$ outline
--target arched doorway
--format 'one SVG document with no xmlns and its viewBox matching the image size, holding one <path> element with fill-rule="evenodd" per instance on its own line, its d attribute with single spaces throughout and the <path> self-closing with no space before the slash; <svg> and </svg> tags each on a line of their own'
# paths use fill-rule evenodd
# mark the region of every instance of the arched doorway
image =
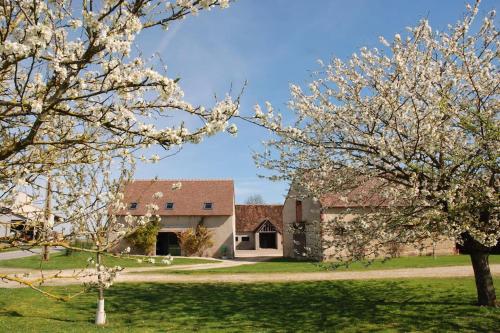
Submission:
<svg viewBox="0 0 500 333">
<path fill-rule="evenodd" d="M 257 231 L 259 235 L 259 247 L 262 248 L 277 249 L 277 231 L 275 227 L 270 221 L 266 220 L 262 224 Z"/>
</svg>

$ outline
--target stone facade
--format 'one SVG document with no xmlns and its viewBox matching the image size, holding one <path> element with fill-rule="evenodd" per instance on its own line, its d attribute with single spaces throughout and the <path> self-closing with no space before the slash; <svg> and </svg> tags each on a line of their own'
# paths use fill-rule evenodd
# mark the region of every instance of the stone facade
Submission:
<svg viewBox="0 0 500 333">
<path fill-rule="evenodd" d="M 326 248 L 326 244 L 328 240 L 322 232 L 322 225 L 327 221 L 340 214 L 344 213 L 347 208 L 353 213 L 345 215 L 345 219 L 351 219 L 357 214 L 361 214 L 372 208 L 366 207 L 325 207 L 321 200 L 314 200 L 310 198 L 296 199 L 296 193 L 291 189 L 288 194 L 283 207 L 283 252 L 285 257 L 298 258 L 305 258 L 319 260 L 332 260 L 334 248 Z M 447 255 L 456 254 L 455 243 L 453 239 L 441 239 L 435 243 L 428 239 L 421 244 L 411 244 L 394 248 L 387 249 L 387 254 L 392 253 L 398 256 L 431 255 Z"/>
</svg>

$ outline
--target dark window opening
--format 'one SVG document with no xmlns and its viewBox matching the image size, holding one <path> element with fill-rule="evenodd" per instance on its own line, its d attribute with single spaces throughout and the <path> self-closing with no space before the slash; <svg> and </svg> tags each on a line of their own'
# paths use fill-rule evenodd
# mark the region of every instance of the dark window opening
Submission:
<svg viewBox="0 0 500 333">
<path fill-rule="evenodd" d="M 130 202 L 130 207 L 128 207 L 132 210 L 137 209 L 138 205 L 138 203 L 136 202 L 132 202 L 131 204 Z"/>
<path fill-rule="evenodd" d="M 259 233 L 259 242 L 260 248 L 272 248 L 276 249 L 277 247 L 277 237 L 276 233 Z"/>
<path fill-rule="evenodd" d="M 296 222 L 301 222 L 302 220 L 302 201 L 298 200 L 296 200 Z"/>
<path fill-rule="evenodd" d="M 166 254 L 175 255 L 181 255 L 181 251 L 178 239 L 177 234 L 173 232 L 159 232 L 157 236 L 156 249 L 156 255 L 168 255 Z"/>
<path fill-rule="evenodd" d="M 235 238 L 235 241 L 239 241 L 237 240 L 239 239 L 237 235 Z"/>
<path fill-rule="evenodd" d="M 165 206 L 165 209 L 170 210 L 174 208 L 174 203 L 172 202 L 167 202 Z"/>
<path fill-rule="evenodd" d="M 248 236 L 242 236 L 242 241 L 250 241 L 250 237 Z"/>
<path fill-rule="evenodd" d="M 213 203 L 211 202 L 205 202 L 203 206 L 203 209 L 209 210 L 213 209 Z"/>
</svg>

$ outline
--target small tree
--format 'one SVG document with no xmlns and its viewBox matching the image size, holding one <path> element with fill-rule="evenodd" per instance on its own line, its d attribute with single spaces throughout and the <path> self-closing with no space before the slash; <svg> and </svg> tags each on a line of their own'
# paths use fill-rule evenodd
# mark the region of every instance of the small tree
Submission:
<svg viewBox="0 0 500 333">
<path fill-rule="evenodd" d="M 330 192 L 342 192 L 363 184 L 369 179 L 377 180 L 372 191 L 384 200 L 385 209 L 361 214 L 349 222 L 342 216 L 322 226 L 334 239 L 339 258 L 357 258 L 356 249 L 366 243 L 371 250 L 362 255 L 378 255 L 387 244 L 417 242 L 442 236 L 460 241 L 470 254 L 474 271 L 479 305 L 492 306 L 496 305 L 496 296 L 488 261 L 488 253 L 500 238 L 499 200 L 500 186 L 500 127 L 500 77 L 498 68 L 499 34 L 495 26 L 495 11 L 490 12 L 477 27 L 472 27 L 478 11 L 479 1 L 472 7 L 468 6 L 467 14 L 446 32 L 433 32 L 427 20 L 423 20 L 405 36 L 396 35 L 391 43 L 381 37 L 382 49 L 363 48 L 347 61 L 333 59 L 317 73 L 307 92 L 295 85 L 291 86 L 292 99 L 289 106 L 296 113 L 296 122 L 291 126 L 284 126 L 281 115 L 275 115 L 269 103 L 267 116 L 257 105 L 256 113 L 261 125 L 274 131 L 278 137 L 268 142 L 268 150 L 256 156 L 260 164 L 278 172 L 276 177 L 294 182 L 303 195 L 319 198 Z M 341 238 L 334 230 L 344 230 Z"/>
<path fill-rule="evenodd" d="M 59 169 L 52 174 L 54 206 L 60 208 L 60 212 L 65 218 L 64 222 L 72 228 L 66 234 L 55 237 L 53 232 L 44 232 L 40 238 L 28 240 L 14 236 L 2 241 L 12 246 L 17 246 L 25 248 L 37 246 L 60 246 L 72 251 L 88 252 L 89 256 L 86 267 L 69 272 L 45 273 L 41 264 L 41 276 L 36 278 L 14 274 L 0 274 L 0 279 L 19 283 L 38 291 L 47 296 L 60 300 L 67 300 L 75 296 L 65 296 L 43 290 L 40 285 L 52 279 L 82 279 L 86 281 L 83 285 L 82 292 L 95 288 L 98 295 L 98 303 L 96 315 L 96 324 L 101 325 L 106 323 L 104 303 L 105 290 L 111 287 L 118 273 L 124 269 L 119 266 L 107 266 L 105 260 L 106 256 L 115 256 L 136 260 L 128 255 L 130 248 L 121 253 L 115 254 L 115 250 L 123 239 L 145 226 L 151 221 L 159 220 L 159 216 L 153 215 L 158 208 L 154 205 L 148 205 L 145 216 L 134 216 L 128 215 L 123 218 L 115 215 L 127 206 L 122 202 L 123 196 L 122 189 L 124 184 L 130 180 L 134 169 L 125 160 L 120 163 L 116 160 L 104 160 L 97 164 L 91 164 L 73 165 L 64 169 Z M 89 247 L 80 247 L 73 241 L 76 239 L 85 239 L 90 242 Z M 119 174 L 114 177 L 109 173 L 112 169 Z M 164 258 L 163 263 L 170 264 L 170 258 Z M 155 193 L 155 198 L 159 197 L 162 193 Z"/>
<path fill-rule="evenodd" d="M 213 246 L 212 235 L 212 231 L 207 228 L 200 223 L 194 228 L 189 228 L 184 231 L 177 233 L 178 238 L 180 246 L 185 256 L 194 256 L 192 255 L 202 256 L 205 250 Z"/>
</svg>

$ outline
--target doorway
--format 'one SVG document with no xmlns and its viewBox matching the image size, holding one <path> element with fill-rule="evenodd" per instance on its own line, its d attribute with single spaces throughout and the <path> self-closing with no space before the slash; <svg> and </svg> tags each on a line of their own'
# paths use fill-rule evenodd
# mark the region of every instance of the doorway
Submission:
<svg viewBox="0 0 500 333">
<path fill-rule="evenodd" d="M 277 249 L 277 231 L 275 227 L 270 221 L 266 220 L 261 225 L 258 230 L 259 238 L 259 247 L 262 248 L 273 249 Z"/>
<path fill-rule="evenodd" d="M 176 233 L 172 232 L 159 232 L 157 236 L 156 247 L 156 255 L 168 255 L 168 254 L 177 256 L 181 255 L 181 251 Z"/>
<path fill-rule="evenodd" d="M 272 233 L 260 233 L 259 236 L 259 244 L 260 248 L 270 248 L 275 249 L 277 248 L 276 233 L 276 232 Z"/>
</svg>

